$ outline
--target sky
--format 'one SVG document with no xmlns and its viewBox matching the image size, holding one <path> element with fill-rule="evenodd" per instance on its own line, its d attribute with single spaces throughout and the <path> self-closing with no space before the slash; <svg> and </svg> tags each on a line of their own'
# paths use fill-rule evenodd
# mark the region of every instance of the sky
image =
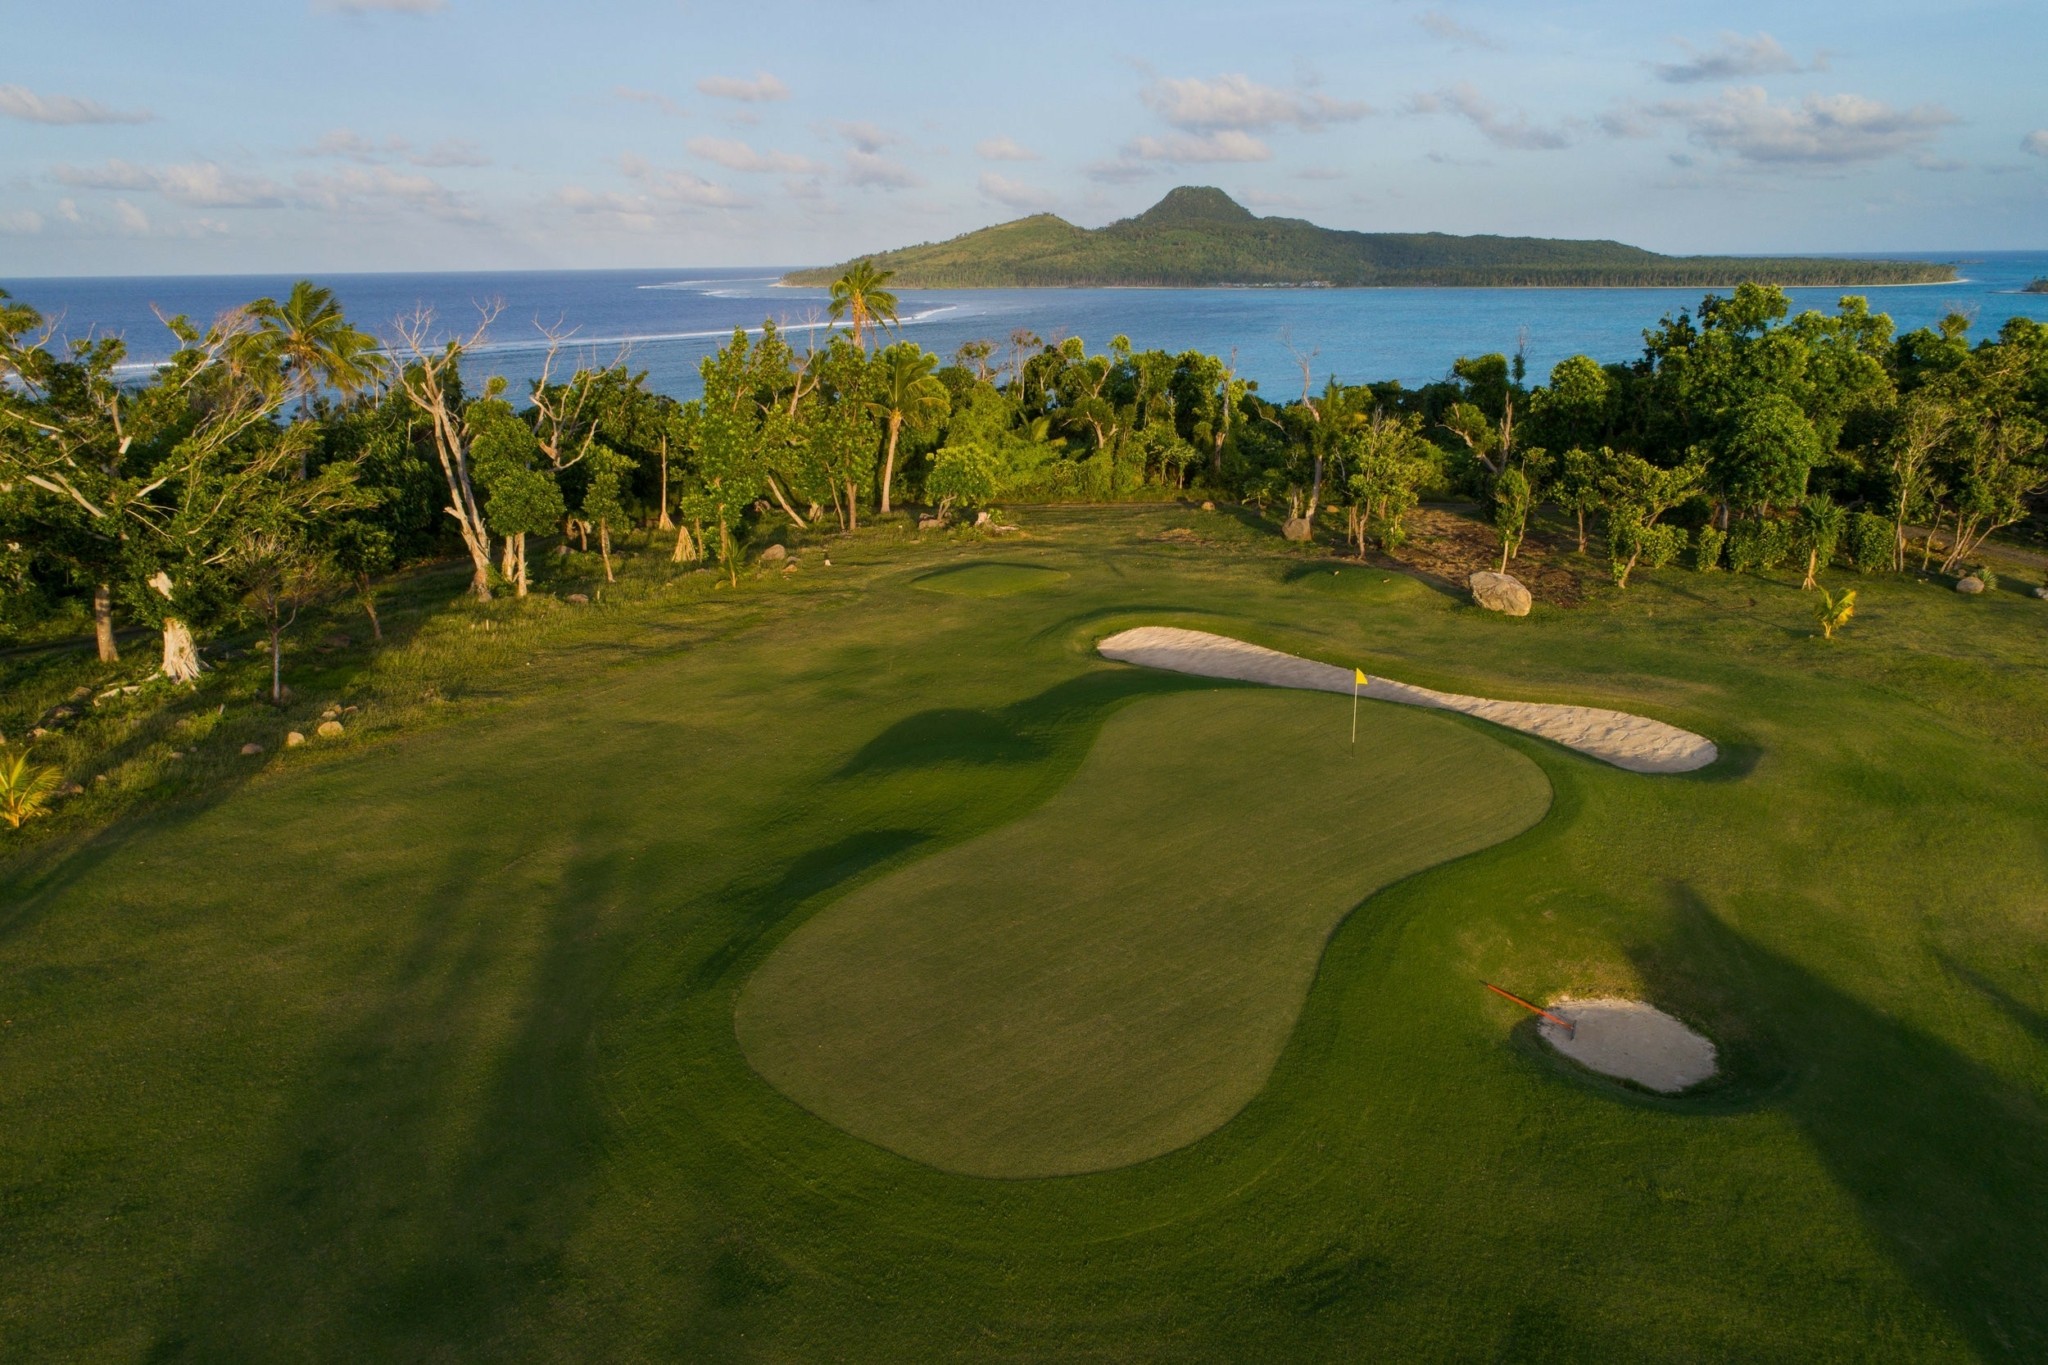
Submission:
<svg viewBox="0 0 2048 1365">
<path fill-rule="evenodd" d="M 0 277 L 826 264 L 1048 210 L 1091 228 L 1143 210 L 1176 184 L 1216 184 L 1254 210 L 1346 229 L 1612 238 L 1662 251 L 1704 253 L 2040 249 L 2048 246 L 2048 11 L 2039 0 L 1875 0 L 1713 4 L 1379 0 L 1353 4 L 1106 0 L 1084 6 L 926 4 L 876 0 L 760 5 L 677 0 L 241 0 L 75 0 L 8 7 L 0 63 Z"/>
</svg>

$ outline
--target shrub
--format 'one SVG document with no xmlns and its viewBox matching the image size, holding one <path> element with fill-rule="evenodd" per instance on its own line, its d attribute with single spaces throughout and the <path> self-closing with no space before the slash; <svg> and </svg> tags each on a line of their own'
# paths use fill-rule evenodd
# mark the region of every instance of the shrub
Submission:
<svg viewBox="0 0 2048 1365">
<path fill-rule="evenodd" d="M 1860 573 L 1871 573 L 1891 568 L 1894 562 L 1895 528 L 1887 518 L 1860 510 L 1851 517 L 1847 535 L 1847 555 L 1851 563 Z"/>
<path fill-rule="evenodd" d="M 1751 519 L 1738 522 L 1729 532 L 1727 553 L 1730 569 L 1738 573 L 1775 569 L 1781 566 L 1792 553 L 1792 535 L 1784 522 Z"/>
<path fill-rule="evenodd" d="M 1993 591 L 1998 587 L 1999 577 L 1989 564 L 1977 566 L 1969 572 L 1981 580 L 1987 592 Z"/>
<path fill-rule="evenodd" d="M 1682 528 L 1661 523 L 1642 528 L 1639 534 L 1642 542 L 1641 566 L 1653 569 L 1663 568 L 1675 562 L 1686 548 L 1688 538 Z"/>
<path fill-rule="evenodd" d="M 1725 532 L 1709 523 L 1699 527 L 1694 541 L 1694 568 L 1702 572 L 1713 571 L 1719 568 L 1727 538 Z"/>
</svg>

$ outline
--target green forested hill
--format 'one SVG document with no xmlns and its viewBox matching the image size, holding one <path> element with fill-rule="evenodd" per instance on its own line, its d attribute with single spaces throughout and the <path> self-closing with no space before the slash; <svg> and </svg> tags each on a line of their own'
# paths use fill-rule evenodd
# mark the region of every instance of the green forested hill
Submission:
<svg viewBox="0 0 2048 1365">
<path fill-rule="evenodd" d="M 951 288 L 1126 286 L 1183 287 L 1219 285 L 1709 287 L 1749 280 L 1787 285 L 1871 285 L 1953 280 L 1951 266 L 1920 262 L 1787 258 L 1665 256 L 1613 241 L 1410 233 L 1366 233 L 1325 229 L 1299 219 L 1257 217 L 1216 188 L 1180 186 L 1145 213 L 1093 231 L 1044 213 L 949 239 L 871 256 L 902 287 Z M 822 286 L 838 276 L 843 265 L 791 272 L 786 283 Z"/>
</svg>

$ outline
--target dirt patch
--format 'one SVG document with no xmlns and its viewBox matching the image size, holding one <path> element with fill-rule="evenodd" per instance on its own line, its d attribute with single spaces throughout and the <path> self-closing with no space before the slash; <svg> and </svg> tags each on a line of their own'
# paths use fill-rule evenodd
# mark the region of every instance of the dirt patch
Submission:
<svg viewBox="0 0 2048 1365">
<path fill-rule="evenodd" d="M 1539 1021 L 1539 1033 L 1556 1051 L 1589 1069 L 1668 1094 L 1676 1094 L 1714 1076 L 1718 1068 L 1715 1044 L 1673 1017 L 1644 1002 L 1614 998 L 1574 1001 L 1567 998 L 1549 1004 L 1549 1010 L 1574 1025 L 1570 1032 L 1547 1020 Z"/>
<path fill-rule="evenodd" d="M 1375 557 L 1421 575 L 1462 596 L 1471 573 L 1499 569 L 1499 541 L 1491 526 L 1470 514 L 1437 507 L 1420 507 L 1411 512 L 1406 520 L 1411 539 L 1391 555 Z M 1508 571 L 1527 586 L 1537 601 L 1556 606 L 1576 606 L 1587 591 L 1583 576 L 1569 564 L 1574 545 L 1556 545 L 1532 528 Z"/>
</svg>

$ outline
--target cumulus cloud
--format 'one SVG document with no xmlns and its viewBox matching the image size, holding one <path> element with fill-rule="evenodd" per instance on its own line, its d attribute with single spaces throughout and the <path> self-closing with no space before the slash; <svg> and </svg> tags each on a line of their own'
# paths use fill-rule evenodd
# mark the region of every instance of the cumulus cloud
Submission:
<svg viewBox="0 0 2048 1365">
<path fill-rule="evenodd" d="M 1807 69 L 1767 32 L 1750 37 L 1724 31 L 1713 48 L 1701 49 L 1683 39 L 1675 40 L 1687 53 L 1684 61 L 1653 64 L 1653 71 L 1660 80 L 1672 83 L 1693 83 L 1744 78 L 1798 71 Z M 1813 69 L 1821 69 L 1817 60 Z"/>
<path fill-rule="evenodd" d="M 1942 129 L 1958 122 L 1956 116 L 1940 106 L 1922 105 L 1902 109 L 1856 94 L 1808 95 L 1796 103 L 1773 103 L 1761 87 L 1729 89 L 1710 102 L 1660 106 L 1655 112 L 1684 120 L 1690 138 L 1703 145 L 1751 163 L 1825 165 L 1877 160 L 1922 149 Z"/>
<path fill-rule="evenodd" d="M 1453 87 L 1412 97 L 1408 106 L 1411 112 L 1426 114 L 1442 112 L 1460 117 L 1472 124 L 1492 145 L 1511 150 L 1554 150 L 1569 146 L 1569 137 L 1561 130 L 1532 123 L 1524 112 L 1518 111 L 1511 117 L 1503 113 L 1467 82 Z"/>
<path fill-rule="evenodd" d="M 776 173 L 790 175 L 816 174 L 828 169 L 822 164 L 793 153 L 772 150 L 763 152 L 740 140 L 697 136 L 686 144 L 690 153 L 734 170 L 750 173 Z"/>
<path fill-rule="evenodd" d="M 25 210 L 0 211 L 0 235 L 32 235 L 40 233 L 45 223 L 41 215 L 31 210 Z"/>
<path fill-rule="evenodd" d="M 711 97 L 749 103 L 757 103 L 783 100 L 789 97 L 789 89 L 780 79 L 766 72 L 758 72 L 752 79 L 719 76 L 707 77 L 696 82 L 696 89 L 701 93 Z"/>
<path fill-rule="evenodd" d="M 706 179 L 686 170 L 671 170 L 655 167 L 641 158 L 628 154 L 621 157 L 619 163 L 622 171 L 628 178 L 644 184 L 655 199 L 688 207 L 732 208 L 749 207 L 749 201 L 728 187 Z"/>
<path fill-rule="evenodd" d="M 300 155 L 316 158 L 342 158 L 369 165 L 398 160 L 424 168 L 479 167 L 491 164 L 490 158 L 475 144 L 464 139 L 445 138 L 424 149 L 415 148 L 408 139 L 393 135 L 377 141 L 344 127 L 326 132 L 313 144 L 300 150 Z"/>
<path fill-rule="evenodd" d="M 428 176 L 403 172 L 388 166 L 347 167 L 337 172 L 301 175 L 297 180 L 298 198 L 302 205 L 332 213 L 353 213 L 397 208 L 422 213 L 444 221 L 473 222 L 481 218 L 463 197 Z"/>
<path fill-rule="evenodd" d="M 901 141 L 899 137 L 868 122 L 837 122 L 831 126 L 836 134 L 850 143 L 859 151 L 872 154 Z"/>
<path fill-rule="evenodd" d="M 148 216 L 139 208 L 126 199 L 116 199 L 112 206 L 115 212 L 117 224 L 120 230 L 129 235 L 146 235 L 150 230 L 151 225 Z"/>
<path fill-rule="evenodd" d="M 1416 17 L 1416 22 L 1427 32 L 1454 47 L 1490 50 L 1498 50 L 1502 45 L 1487 35 L 1475 30 L 1440 11 L 1433 10 Z"/>
<path fill-rule="evenodd" d="M 984 139 L 976 144 L 976 152 L 983 159 L 993 161 L 1009 161 L 1016 162 L 1041 160 L 1040 154 L 1024 146 L 1008 136 L 997 136 Z"/>
<path fill-rule="evenodd" d="M 148 110 L 116 110 L 94 100 L 66 95 L 43 95 L 20 85 L 0 84 L 0 116 L 47 125 L 131 124 L 151 121 L 156 116 Z"/>
<path fill-rule="evenodd" d="M 1255 162 L 1269 160 L 1273 154 L 1267 144 L 1243 131 L 1229 129 L 1200 135 L 1177 133 L 1162 137 L 1142 136 L 1133 139 L 1127 148 L 1127 155 L 1136 159 L 1173 163 Z"/>
<path fill-rule="evenodd" d="M 1055 201 L 1052 195 L 1043 189 L 1008 178 L 992 172 L 983 172 L 979 178 L 979 189 L 984 196 L 1007 207 L 1029 213 L 1047 210 Z"/>
<path fill-rule="evenodd" d="M 1196 78 L 1166 78 L 1153 81 L 1140 92 L 1140 99 L 1171 126 L 1194 133 L 1264 131 L 1286 126 L 1313 131 L 1334 123 L 1357 121 L 1373 111 L 1365 102 L 1336 100 L 1312 92 L 1261 85 L 1240 74 L 1226 74 L 1209 81 Z"/>
<path fill-rule="evenodd" d="M 873 152 L 856 147 L 846 153 L 846 177 L 849 183 L 859 187 L 895 190 L 918 187 L 924 183 L 922 178 L 907 167 Z"/>
<path fill-rule="evenodd" d="M 2030 154 L 2048 159 L 2048 129 L 2032 130 L 2021 139 L 2021 149 Z"/>
<path fill-rule="evenodd" d="M 202 207 L 273 207 L 285 203 L 289 196 L 284 186 L 266 176 L 233 172 L 215 163 L 203 162 L 154 167 L 138 165 L 116 158 L 96 166 L 57 165 L 50 173 L 58 182 L 74 188 L 153 192 L 175 201 Z"/>
</svg>

